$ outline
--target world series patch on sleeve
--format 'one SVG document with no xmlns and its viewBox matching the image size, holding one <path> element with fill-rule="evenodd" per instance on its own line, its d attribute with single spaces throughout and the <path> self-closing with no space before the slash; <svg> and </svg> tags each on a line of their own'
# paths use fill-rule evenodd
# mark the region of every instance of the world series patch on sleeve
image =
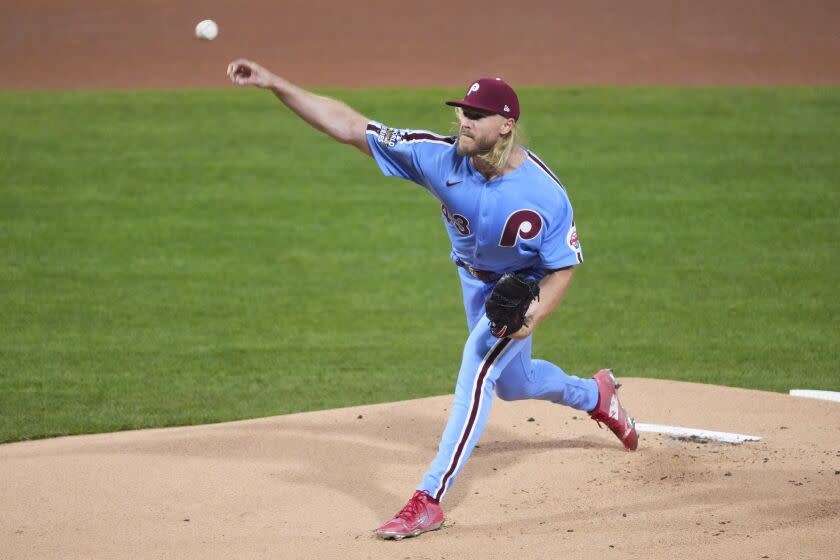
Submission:
<svg viewBox="0 0 840 560">
<path fill-rule="evenodd" d="M 383 128 L 380 131 L 378 137 L 378 142 L 392 148 L 399 142 L 401 141 L 406 131 L 394 128 Z"/>
</svg>

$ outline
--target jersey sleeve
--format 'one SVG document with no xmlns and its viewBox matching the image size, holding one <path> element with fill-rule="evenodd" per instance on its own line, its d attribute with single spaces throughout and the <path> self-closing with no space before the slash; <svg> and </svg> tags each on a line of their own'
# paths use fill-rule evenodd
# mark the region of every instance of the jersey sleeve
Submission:
<svg viewBox="0 0 840 560">
<path fill-rule="evenodd" d="M 572 207 L 567 197 L 562 195 L 560 209 L 551 224 L 542 244 L 540 251 L 541 264 L 544 269 L 551 270 L 574 266 L 583 262 L 582 248 L 577 233 Z"/>
<path fill-rule="evenodd" d="M 446 144 L 447 139 L 429 132 L 392 128 L 371 120 L 368 124 L 366 132 L 368 144 L 376 162 L 385 176 L 393 176 L 412 181 L 428 189 L 429 183 L 425 168 L 429 166 L 432 157 L 439 144 Z"/>
</svg>

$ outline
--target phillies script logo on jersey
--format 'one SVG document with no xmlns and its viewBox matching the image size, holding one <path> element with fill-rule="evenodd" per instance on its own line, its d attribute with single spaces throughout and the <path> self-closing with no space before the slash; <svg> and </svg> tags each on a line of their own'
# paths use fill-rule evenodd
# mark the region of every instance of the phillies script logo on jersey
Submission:
<svg viewBox="0 0 840 560">
<path fill-rule="evenodd" d="M 540 232 L 543 226 L 543 221 L 540 215 L 536 211 L 528 209 L 522 209 L 514 212 L 507 218 L 499 243 L 500 247 L 514 247 L 516 243 L 517 238 L 528 240 L 535 238 Z"/>
</svg>

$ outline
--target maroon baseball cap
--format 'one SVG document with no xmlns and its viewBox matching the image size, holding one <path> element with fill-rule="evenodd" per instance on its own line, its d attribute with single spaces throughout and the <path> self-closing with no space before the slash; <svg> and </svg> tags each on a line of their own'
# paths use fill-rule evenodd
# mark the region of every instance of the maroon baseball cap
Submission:
<svg viewBox="0 0 840 560">
<path fill-rule="evenodd" d="M 471 84 L 461 101 L 447 101 L 446 104 L 451 106 L 476 109 L 490 112 L 518 120 L 520 113 L 518 97 L 512 87 L 500 78 L 481 78 Z"/>
</svg>

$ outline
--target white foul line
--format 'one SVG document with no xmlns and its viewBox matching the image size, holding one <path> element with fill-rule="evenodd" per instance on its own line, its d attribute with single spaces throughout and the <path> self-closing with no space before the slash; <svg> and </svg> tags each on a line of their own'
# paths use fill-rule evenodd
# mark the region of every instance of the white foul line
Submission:
<svg viewBox="0 0 840 560">
<path fill-rule="evenodd" d="M 793 389 L 788 392 L 792 396 L 809 398 L 840 402 L 840 392 L 816 390 L 811 390 Z"/>
<path fill-rule="evenodd" d="M 732 433 L 713 431 L 674 426 L 640 423 L 635 424 L 637 432 L 645 432 L 658 433 L 681 437 L 692 437 L 729 443 L 741 443 L 745 441 L 759 441 L 763 438 L 759 436 L 755 436 Z"/>
</svg>

